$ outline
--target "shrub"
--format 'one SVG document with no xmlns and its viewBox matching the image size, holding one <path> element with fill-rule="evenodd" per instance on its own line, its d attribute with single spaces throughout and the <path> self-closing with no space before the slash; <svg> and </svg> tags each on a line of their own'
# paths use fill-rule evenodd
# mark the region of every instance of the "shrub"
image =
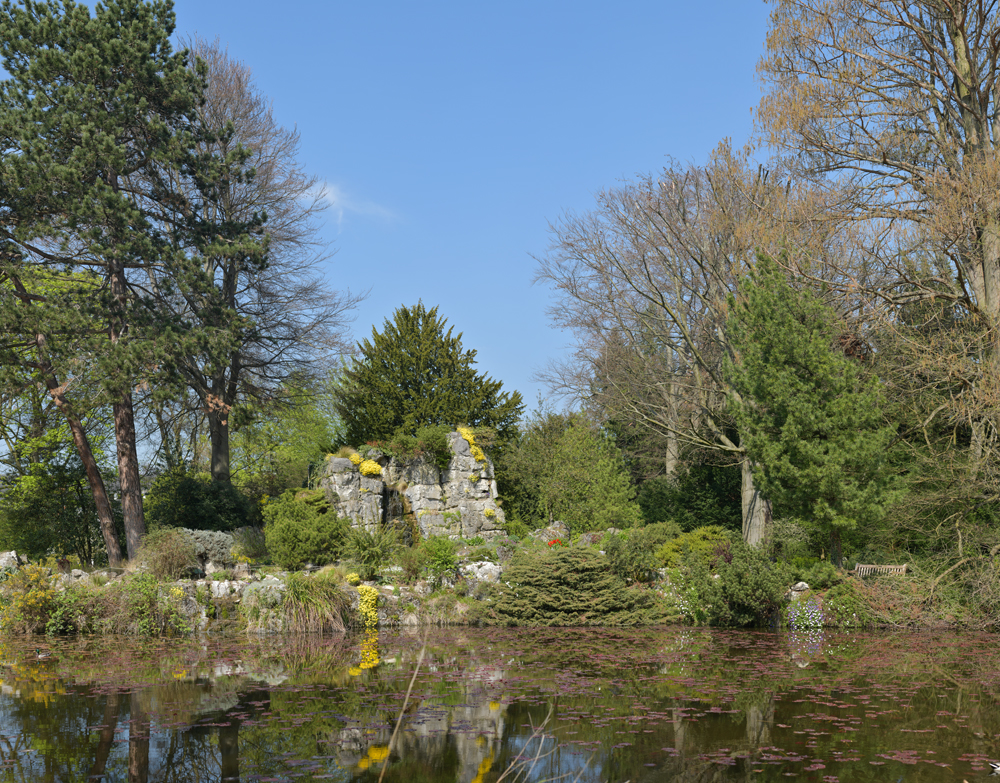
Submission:
<svg viewBox="0 0 1000 783">
<path fill-rule="evenodd" d="M 249 498 L 231 484 L 213 481 L 210 477 L 180 468 L 169 471 L 157 478 L 144 499 L 144 511 L 147 524 L 151 527 L 179 527 L 196 530 L 228 531 L 254 523 L 257 518 L 256 508 Z"/>
<path fill-rule="evenodd" d="M 396 557 L 396 561 L 403 571 L 403 579 L 408 583 L 412 583 L 418 580 L 427 562 L 427 557 L 426 552 L 421 546 L 411 547 L 404 547 L 399 548 Z"/>
<path fill-rule="evenodd" d="M 828 624 L 834 624 L 843 628 L 865 628 L 874 624 L 874 616 L 856 580 L 845 580 L 831 588 L 824 596 L 823 608 Z"/>
<path fill-rule="evenodd" d="M 739 541 L 730 546 L 731 559 L 719 568 L 723 598 L 727 606 L 728 618 L 724 618 L 725 624 L 741 626 L 760 624 L 767 621 L 781 605 L 787 587 L 779 570 L 774 568 L 763 551 Z"/>
<path fill-rule="evenodd" d="M 5 633 L 34 633 L 44 629 L 54 607 L 56 591 L 52 583 L 48 569 L 38 565 L 29 565 L 13 573 L 2 585 L 2 604 L 0 604 L 0 629 Z"/>
<path fill-rule="evenodd" d="M 244 527 L 232 531 L 233 540 L 232 555 L 240 562 L 256 562 L 266 560 L 268 555 L 265 533 L 262 527 Z"/>
<path fill-rule="evenodd" d="M 826 589 L 834 586 L 843 581 L 844 575 L 831 562 L 822 560 L 816 562 L 808 568 L 800 572 L 800 576 L 801 580 L 809 584 L 810 588 L 815 589 Z"/>
<path fill-rule="evenodd" d="M 426 566 L 429 571 L 435 584 L 440 584 L 445 575 L 454 571 L 457 565 L 457 547 L 454 541 L 444 536 L 436 536 L 425 539 L 420 546 L 426 558 Z"/>
<path fill-rule="evenodd" d="M 196 546 L 193 539 L 184 531 L 176 528 L 158 528 L 150 530 L 144 538 L 139 558 L 156 578 L 162 580 L 177 580 L 186 569 L 199 567 Z"/>
<path fill-rule="evenodd" d="M 605 558 L 593 550 L 575 547 L 546 550 L 521 550 L 516 553 L 504 575 L 505 583 L 499 585 L 492 621 L 507 625 L 546 626 L 572 626 L 605 625 L 628 626 L 649 623 L 653 618 L 653 603 L 650 591 L 630 590 L 609 568 Z"/>
<path fill-rule="evenodd" d="M 527 536 L 530 531 L 527 524 L 516 518 L 512 517 L 505 517 L 504 530 L 507 536 L 513 538 L 521 539 Z"/>
<path fill-rule="evenodd" d="M 345 555 L 359 566 L 359 572 L 362 579 L 369 581 L 377 578 L 381 569 L 391 562 L 400 545 L 397 532 L 387 525 L 375 524 L 371 530 L 361 527 L 350 529 L 346 540 Z"/>
<path fill-rule="evenodd" d="M 609 562 L 612 571 L 625 581 L 648 582 L 655 578 L 656 570 L 659 564 L 645 538 L 637 531 L 633 531 L 633 535 L 613 535 L 608 537 L 604 544 L 604 550 Z"/>
<path fill-rule="evenodd" d="M 695 529 L 663 544 L 655 553 L 656 558 L 664 567 L 677 567 L 686 561 L 699 561 L 707 567 L 711 567 L 729 544 L 731 540 L 729 533 L 721 526 L 708 526 Z"/>
<path fill-rule="evenodd" d="M 266 545 L 273 559 L 281 568 L 296 569 L 307 563 L 322 565 L 335 561 L 342 551 L 349 529 L 347 522 L 337 517 L 325 501 L 321 491 L 288 491 L 276 500 L 269 502 L 264 509 Z"/>
</svg>

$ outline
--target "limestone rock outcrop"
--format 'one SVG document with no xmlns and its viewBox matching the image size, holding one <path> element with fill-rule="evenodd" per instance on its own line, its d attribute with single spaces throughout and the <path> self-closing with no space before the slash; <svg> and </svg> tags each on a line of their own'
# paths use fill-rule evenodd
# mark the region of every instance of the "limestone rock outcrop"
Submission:
<svg viewBox="0 0 1000 783">
<path fill-rule="evenodd" d="M 407 461 L 399 461 L 376 452 L 370 453 L 360 466 L 345 458 L 329 458 L 321 484 L 337 514 L 349 520 L 353 526 L 370 529 L 381 523 L 400 525 L 417 524 L 423 536 L 475 537 L 491 538 L 503 533 L 504 516 L 496 501 L 497 491 L 493 463 L 457 431 L 448 436 L 452 459 L 443 471 L 430 458 L 422 457 Z M 377 464 L 380 470 L 378 476 L 369 462 Z"/>
</svg>

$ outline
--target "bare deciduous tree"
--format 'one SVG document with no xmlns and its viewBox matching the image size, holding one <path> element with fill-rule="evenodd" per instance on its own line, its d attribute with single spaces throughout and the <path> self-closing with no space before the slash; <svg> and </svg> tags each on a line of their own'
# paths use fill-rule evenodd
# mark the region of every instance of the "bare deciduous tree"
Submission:
<svg viewBox="0 0 1000 783">
<path fill-rule="evenodd" d="M 556 287 L 560 300 L 550 313 L 558 326 L 572 330 L 578 340 L 575 361 L 548 374 L 552 386 L 575 393 L 610 417 L 635 423 L 666 436 L 674 455 L 680 445 L 722 452 L 741 464 L 743 477 L 743 536 L 753 546 L 762 542 L 771 510 L 755 486 L 752 472 L 726 405 L 736 393 L 724 378 L 722 360 L 732 350 L 724 328 L 730 295 L 760 249 L 777 254 L 785 246 L 801 247 L 813 265 L 821 265 L 834 237 L 825 230 L 812 236 L 808 216 L 815 207 L 815 193 L 749 164 L 746 152 L 735 154 L 724 144 L 704 168 L 672 166 L 656 178 L 648 177 L 599 194 L 597 207 L 590 215 L 567 217 L 554 227 L 555 240 L 548 256 L 541 260 L 538 278 Z"/>
<path fill-rule="evenodd" d="M 244 326 L 228 352 L 227 363 L 212 362 L 206 354 L 194 352 L 174 367 L 197 396 L 207 421 L 211 445 L 211 474 L 216 481 L 230 481 L 229 435 L 231 410 L 240 400 L 273 401 L 289 374 L 313 367 L 326 370 L 330 359 L 351 350 L 344 336 L 350 313 L 361 297 L 329 289 L 321 278 L 321 265 L 332 256 L 319 234 L 318 220 L 326 207 L 316 178 L 305 173 L 298 159 L 299 134 L 280 125 L 274 116 L 271 104 L 254 85 L 249 67 L 231 58 L 219 43 L 196 38 L 188 43 L 193 54 L 207 65 L 207 88 L 200 116 L 209 128 L 221 131 L 229 127 L 233 133 L 221 135 L 212 153 L 224 158 L 241 147 L 250 153 L 247 163 L 255 175 L 244 182 L 230 182 L 214 208 L 216 220 L 247 220 L 255 215 L 266 216 L 264 231 L 267 247 L 267 263 L 263 266 L 238 253 L 203 259 L 217 286 L 218 298 L 208 303 L 182 297 L 167 298 L 182 314 L 208 324 L 222 312 L 236 316 Z"/>
</svg>

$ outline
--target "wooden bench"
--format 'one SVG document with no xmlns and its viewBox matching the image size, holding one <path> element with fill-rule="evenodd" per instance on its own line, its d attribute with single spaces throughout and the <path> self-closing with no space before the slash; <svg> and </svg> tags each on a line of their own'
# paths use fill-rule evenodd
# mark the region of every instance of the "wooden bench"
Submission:
<svg viewBox="0 0 1000 783">
<path fill-rule="evenodd" d="M 865 564 L 856 563 L 854 570 L 847 573 L 860 577 L 879 575 L 897 575 L 901 576 L 906 574 L 908 570 L 908 564 L 896 565 L 887 565 Z"/>
</svg>

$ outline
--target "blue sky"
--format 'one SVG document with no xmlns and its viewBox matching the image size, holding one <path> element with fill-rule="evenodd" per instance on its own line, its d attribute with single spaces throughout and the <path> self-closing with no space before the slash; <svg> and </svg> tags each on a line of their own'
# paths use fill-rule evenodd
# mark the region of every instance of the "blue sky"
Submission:
<svg viewBox="0 0 1000 783">
<path fill-rule="evenodd" d="M 760 93 L 754 70 L 763 46 L 769 6 L 760 0 L 573 2 L 357 2 L 298 0 L 176 0 L 177 33 L 221 40 L 231 55 L 251 66 L 259 88 L 272 99 L 280 123 L 299 128 L 303 166 L 326 183 L 333 200 L 324 232 L 337 251 L 325 270 L 332 285 L 357 291 L 372 289 L 352 325 L 355 338 L 366 336 L 401 304 L 434 304 L 463 337 L 464 346 L 478 351 L 478 368 L 523 394 L 530 407 L 544 387 L 531 378 L 548 361 L 563 356 L 572 336 L 551 328 L 545 311 L 553 301 L 548 288 L 532 284 L 536 262 L 550 244 L 549 224 L 568 212 L 588 211 L 600 189 L 662 167 L 669 158 L 700 164 L 723 138 L 746 142 Z"/>
</svg>

